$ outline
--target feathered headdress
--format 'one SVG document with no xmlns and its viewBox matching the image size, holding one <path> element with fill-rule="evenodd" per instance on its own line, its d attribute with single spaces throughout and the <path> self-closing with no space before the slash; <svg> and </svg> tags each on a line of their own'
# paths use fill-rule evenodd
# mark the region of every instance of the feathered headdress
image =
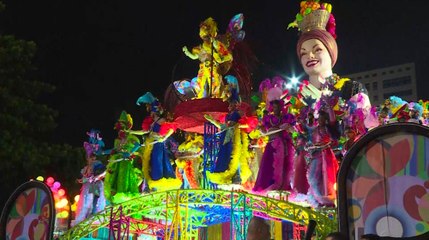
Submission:
<svg viewBox="0 0 429 240">
<path fill-rule="evenodd" d="M 245 31 L 241 29 L 243 28 L 244 17 L 245 16 L 241 13 L 234 15 L 233 17 L 230 21 L 228 25 L 227 32 L 230 33 L 231 38 L 235 41 L 233 42 L 238 42 L 243 40 L 245 36 Z"/>
<path fill-rule="evenodd" d="M 240 92 L 238 80 L 235 76 L 231 75 L 226 75 L 225 77 L 224 75 L 225 81 L 226 79 L 228 85 L 233 88 L 236 88 L 238 93 Z"/>
<path fill-rule="evenodd" d="M 100 135 L 100 131 L 95 129 L 91 129 L 90 131 L 85 134 L 87 134 L 89 138 L 87 142 L 83 142 L 85 143 L 83 145 L 86 152 L 86 156 L 88 157 L 95 154 L 96 155 L 97 155 L 101 154 L 102 150 L 103 149 L 105 145 Z"/>
<path fill-rule="evenodd" d="M 142 103 L 145 104 L 149 104 L 150 106 L 150 111 L 153 112 L 161 114 L 163 113 L 163 109 L 159 101 L 156 97 L 154 97 L 152 93 L 148 92 L 145 93 L 145 94 L 138 98 L 136 103 L 139 107 Z"/>
<path fill-rule="evenodd" d="M 429 112 L 429 100 L 420 100 L 418 101 L 419 103 L 422 107 L 422 114 L 428 114 Z"/>
<path fill-rule="evenodd" d="M 145 94 L 138 98 L 136 103 L 139 107 L 142 103 L 146 104 L 150 104 L 156 100 L 156 98 L 151 94 L 153 93 L 147 92 Z"/>
<path fill-rule="evenodd" d="M 279 104 L 279 107 L 283 113 L 284 112 L 288 110 L 287 109 L 286 103 L 292 98 L 289 96 L 287 96 L 289 92 L 287 90 L 283 91 L 280 87 L 275 86 L 268 90 L 266 100 L 266 107 L 269 112 L 272 112 L 273 108 L 273 103 L 276 102 Z"/>
<path fill-rule="evenodd" d="M 411 110 L 417 111 L 418 113 L 418 117 L 421 117 L 423 113 L 423 109 L 422 105 L 418 104 L 420 103 L 415 102 L 411 102 L 408 104 L 408 108 Z"/>
<path fill-rule="evenodd" d="M 114 127 L 114 129 L 119 130 L 131 129 L 133 125 L 133 120 L 130 114 L 129 115 L 126 111 L 122 111 L 120 116 L 117 122 Z"/>
<path fill-rule="evenodd" d="M 276 76 L 271 79 L 268 78 L 262 81 L 259 85 L 259 92 L 261 93 L 262 97 L 262 101 L 265 101 L 267 105 L 268 105 L 270 101 L 283 98 L 284 96 L 288 94 L 288 92 L 285 86 L 286 86 L 286 82 L 283 78 L 279 76 Z"/>
<path fill-rule="evenodd" d="M 401 98 L 396 96 L 391 96 L 389 99 L 388 103 L 390 111 L 392 116 L 390 117 L 396 117 L 396 116 L 399 112 L 404 110 L 408 105 L 408 103 Z"/>
</svg>

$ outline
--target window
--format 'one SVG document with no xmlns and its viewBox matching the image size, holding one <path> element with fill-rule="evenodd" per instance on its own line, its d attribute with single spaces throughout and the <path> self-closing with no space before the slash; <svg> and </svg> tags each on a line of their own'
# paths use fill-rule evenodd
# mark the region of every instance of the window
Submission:
<svg viewBox="0 0 429 240">
<path fill-rule="evenodd" d="M 388 93 L 384 94 L 384 98 L 386 99 L 390 97 L 391 96 L 396 96 L 400 97 L 411 96 L 413 92 L 412 92 L 411 88 L 410 90 L 405 90 L 396 92 Z"/>
<path fill-rule="evenodd" d="M 365 86 L 365 87 L 369 92 L 370 88 L 370 83 L 366 83 Z"/>
<path fill-rule="evenodd" d="M 373 82 L 372 85 L 373 90 L 377 90 L 378 88 L 378 82 Z"/>
<path fill-rule="evenodd" d="M 383 88 L 399 87 L 405 85 L 411 84 L 411 76 L 407 76 L 398 78 L 390 79 L 383 80 Z"/>
<path fill-rule="evenodd" d="M 374 73 L 370 76 L 375 77 L 377 76 L 377 73 Z"/>
</svg>

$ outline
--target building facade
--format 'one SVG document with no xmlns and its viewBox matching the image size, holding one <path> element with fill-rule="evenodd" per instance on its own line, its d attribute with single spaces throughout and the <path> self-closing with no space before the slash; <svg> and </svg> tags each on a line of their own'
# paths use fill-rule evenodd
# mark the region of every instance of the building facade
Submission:
<svg viewBox="0 0 429 240">
<path fill-rule="evenodd" d="M 360 82 L 365 86 L 368 91 L 371 102 L 373 106 L 377 106 L 383 103 L 385 99 L 389 98 L 391 96 L 396 96 L 401 98 L 406 101 L 418 101 L 416 82 L 415 63 L 407 63 L 405 64 L 399 65 L 351 74 L 344 76 Z"/>
</svg>

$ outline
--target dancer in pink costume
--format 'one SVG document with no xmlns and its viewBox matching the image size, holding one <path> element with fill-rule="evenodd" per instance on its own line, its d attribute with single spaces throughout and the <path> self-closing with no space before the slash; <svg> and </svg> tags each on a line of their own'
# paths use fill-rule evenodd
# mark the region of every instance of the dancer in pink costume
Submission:
<svg viewBox="0 0 429 240">
<path fill-rule="evenodd" d="M 310 203 L 314 206 L 333 206 L 336 198 L 336 191 L 334 186 L 336 182 L 336 177 L 339 167 L 338 162 L 332 148 L 335 143 L 335 141 L 332 136 L 333 129 L 335 128 L 335 116 L 332 110 L 330 114 L 325 111 L 319 110 L 318 124 L 311 135 L 311 144 L 307 146 L 307 150 L 310 154 L 308 166 L 307 177 L 309 184 L 309 189 L 308 194 L 310 199 Z"/>
<path fill-rule="evenodd" d="M 270 113 L 263 117 L 263 125 L 264 129 L 269 135 L 269 141 L 266 146 L 263 154 L 256 182 L 252 191 L 263 193 L 272 190 L 291 190 L 291 179 L 293 172 L 293 162 L 295 154 L 295 151 L 289 131 L 295 124 L 295 118 L 292 114 L 284 113 L 284 101 L 279 99 L 270 101 Z"/>
<path fill-rule="evenodd" d="M 81 170 L 81 178 L 75 180 L 82 185 L 77 206 L 76 215 L 74 225 L 79 223 L 88 217 L 105 209 L 106 201 L 104 194 L 104 184 L 103 179 L 106 168 L 102 162 L 96 159 L 97 155 L 103 154 L 104 143 L 101 138 L 98 130 L 92 130 L 86 134 L 89 136 L 89 141 L 84 143 L 86 154 L 87 165 Z"/>
<path fill-rule="evenodd" d="M 311 141 L 311 136 L 313 131 L 316 127 L 316 123 L 313 112 L 309 111 L 309 107 L 303 107 L 300 114 L 297 118 L 299 123 L 295 126 L 298 131 L 298 136 L 295 143 L 297 155 L 295 160 L 294 167 L 294 173 L 293 186 L 294 192 L 298 194 L 302 194 L 306 195 L 309 188 L 309 184 L 307 178 L 307 162 L 309 154 L 305 147 L 307 143 Z"/>
</svg>

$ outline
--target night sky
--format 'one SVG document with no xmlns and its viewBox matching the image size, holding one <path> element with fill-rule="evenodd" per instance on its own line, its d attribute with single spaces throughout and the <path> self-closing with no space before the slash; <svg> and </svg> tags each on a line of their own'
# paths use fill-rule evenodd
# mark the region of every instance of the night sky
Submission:
<svg viewBox="0 0 429 240">
<path fill-rule="evenodd" d="M 38 69 L 36 73 L 39 79 L 51 83 L 58 88 L 54 93 L 44 99 L 50 106 L 59 111 L 58 126 L 54 136 L 57 141 L 80 147 L 87 138 L 85 132 L 92 128 L 100 129 L 107 147 L 112 146 L 115 135 L 113 126 L 122 110 L 129 112 L 134 119 L 134 129 L 140 129 L 140 123 L 147 112 L 135 104 L 136 100 L 148 90 L 161 99 L 167 86 L 174 80 L 194 77 L 198 69 L 198 62 L 185 57 L 181 49 L 185 45 L 191 48 L 200 43 L 198 33 L 199 23 L 208 17 L 212 17 L 217 21 L 220 34 L 224 33 L 230 19 L 237 13 L 244 13 L 245 41 L 259 60 L 253 79 L 255 87 L 264 78 L 281 74 L 286 76 L 303 73 L 295 52 L 297 29 L 286 30 L 287 25 L 292 21 L 299 9 L 299 1 L 231 1 L 157 1 L 151 2 L 140 0 L 98 0 L 5 0 L 6 8 L 0 15 L 0 34 L 14 34 L 19 38 L 36 42 L 38 50 L 34 63 Z M 426 8 L 416 3 L 424 1 L 369 0 L 349 1 L 331 1 L 336 20 L 339 50 L 339 59 L 333 71 L 342 75 L 411 62 L 416 64 L 417 79 L 420 98 L 429 99 L 427 78 L 424 69 L 429 69 L 429 29 Z"/>
</svg>

